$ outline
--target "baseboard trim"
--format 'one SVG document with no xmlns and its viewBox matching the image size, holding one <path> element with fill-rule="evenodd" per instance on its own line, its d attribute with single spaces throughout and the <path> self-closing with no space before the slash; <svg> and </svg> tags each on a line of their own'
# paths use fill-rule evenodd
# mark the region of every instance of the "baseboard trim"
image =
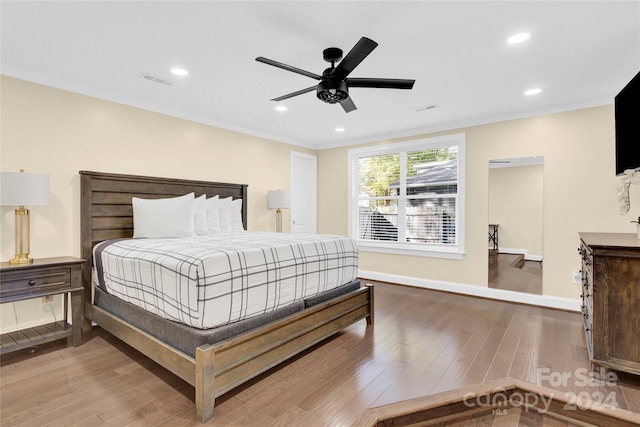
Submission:
<svg viewBox="0 0 640 427">
<path fill-rule="evenodd" d="M 364 270 L 359 270 L 359 278 L 400 284 L 467 295 L 472 296 L 545 307 L 563 310 L 581 312 L 581 303 L 579 299 L 540 295 L 536 295 L 519 292 L 497 289 L 472 285 L 426 279 Z"/>
</svg>

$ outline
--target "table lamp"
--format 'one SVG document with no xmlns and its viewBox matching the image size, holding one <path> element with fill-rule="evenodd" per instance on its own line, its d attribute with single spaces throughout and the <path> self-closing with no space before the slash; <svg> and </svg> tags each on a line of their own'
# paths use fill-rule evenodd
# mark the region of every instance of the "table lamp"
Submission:
<svg viewBox="0 0 640 427">
<path fill-rule="evenodd" d="M 19 206 L 15 211 L 15 241 L 16 251 L 15 258 L 9 261 L 9 265 L 23 265 L 33 263 L 33 259 L 28 256 L 30 252 L 30 212 L 24 206 L 33 206 L 48 205 L 50 196 L 49 175 L 44 174 L 26 173 L 22 170 L 19 172 L 0 172 L 0 205 L 5 206 Z"/>
<path fill-rule="evenodd" d="M 276 232 L 282 232 L 282 213 L 281 209 L 290 209 L 290 195 L 289 191 L 276 190 L 268 191 L 268 209 L 276 209 Z"/>
</svg>

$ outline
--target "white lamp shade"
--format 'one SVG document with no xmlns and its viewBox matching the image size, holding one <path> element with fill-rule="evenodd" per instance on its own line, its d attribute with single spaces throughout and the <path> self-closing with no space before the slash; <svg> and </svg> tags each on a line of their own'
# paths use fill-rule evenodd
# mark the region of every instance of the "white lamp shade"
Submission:
<svg viewBox="0 0 640 427">
<path fill-rule="evenodd" d="M 49 175 L 44 174 L 17 172 L 0 172 L 0 205 L 5 206 L 29 206 L 48 205 L 50 197 L 50 188 Z"/>
<path fill-rule="evenodd" d="M 289 191 L 275 190 L 268 192 L 268 209 L 290 209 L 290 195 Z"/>
</svg>

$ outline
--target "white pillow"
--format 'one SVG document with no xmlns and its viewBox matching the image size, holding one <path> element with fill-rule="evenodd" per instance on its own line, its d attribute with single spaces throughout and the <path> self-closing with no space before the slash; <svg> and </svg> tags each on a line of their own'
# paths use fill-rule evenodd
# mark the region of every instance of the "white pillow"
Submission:
<svg viewBox="0 0 640 427">
<path fill-rule="evenodd" d="M 242 199 L 235 199 L 231 201 L 230 212 L 230 223 L 231 231 L 244 231 L 244 228 L 242 220 Z"/>
<path fill-rule="evenodd" d="M 209 234 L 220 234 L 219 210 L 218 206 L 219 202 L 219 196 L 217 195 L 207 199 L 206 202 L 206 207 L 208 228 Z"/>
<path fill-rule="evenodd" d="M 134 230 L 133 238 L 157 238 L 180 237 L 189 237 L 195 235 L 194 226 L 194 193 L 190 193 L 183 196 L 159 199 L 145 199 L 134 197 L 132 199 Z"/>
<path fill-rule="evenodd" d="M 207 217 L 206 194 L 204 194 L 194 199 L 194 230 L 196 235 L 207 235 L 211 233 L 209 233 Z"/>
<path fill-rule="evenodd" d="M 219 213 L 220 229 L 222 233 L 227 233 L 231 232 L 230 217 L 230 209 L 232 197 L 228 197 L 223 199 L 219 199 L 218 205 L 219 209 Z"/>
</svg>

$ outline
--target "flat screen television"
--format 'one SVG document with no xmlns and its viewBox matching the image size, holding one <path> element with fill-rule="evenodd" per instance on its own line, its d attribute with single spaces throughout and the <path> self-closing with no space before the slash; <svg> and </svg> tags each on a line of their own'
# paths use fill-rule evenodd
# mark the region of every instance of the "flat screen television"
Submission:
<svg viewBox="0 0 640 427">
<path fill-rule="evenodd" d="M 615 106 L 615 117 L 616 169 L 616 175 L 622 175 L 625 170 L 640 168 L 640 71 L 620 92 L 615 98 L 614 102 Z"/>
</svg>

